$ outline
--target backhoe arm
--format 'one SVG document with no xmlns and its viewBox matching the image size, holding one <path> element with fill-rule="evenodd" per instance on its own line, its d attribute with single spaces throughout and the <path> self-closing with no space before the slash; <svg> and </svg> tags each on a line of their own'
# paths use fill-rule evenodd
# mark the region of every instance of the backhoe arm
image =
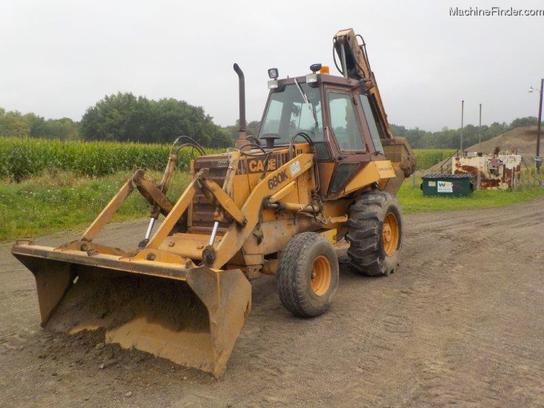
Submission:
<svg viewBox="0 0 544 408">
<path fill-rule="evenodd" d="M 366 49 L 366 45 L 360 35 L 355 34 L 353 29 L 339 30 L 334 38 L 334 46 L 337 53 L 340 58 L 340 68 L 341 72 L 345 77 L 359 80 L 363 80 L 375 115 L 383 131 L 382 138 L 393 138 L 387 119 L 387 115 L 385 111 L 377 83 L 374 74 L 371 70 Z M 357 37 L 361 38 L 362 44 L 359 44 Z"/>
<path fill-rule="evenodd" d="M 367 96 L 377 124 L 380 134 L 380 138 L 384 147 L 386 156 L 394 163 L 399 170 L 398 173 L 402 172 L 405 177 L 409 176 L 415 169 L 415 156 L 407 141 L 403 138 L 395 137 L 392 133 L 388 122 L 386 113 L 375 76 L 371 69 L 366 49 L 366 45 L 362 37 L 355 33 L 353 29 L 347 29 L 338 31 L 334 38 L 334 48 L 340 60 L 340 66 L 337 67 L 344 77 L 360 80 Z M 360 38 L 361 44 L 357 39 Z"/>
</svg>

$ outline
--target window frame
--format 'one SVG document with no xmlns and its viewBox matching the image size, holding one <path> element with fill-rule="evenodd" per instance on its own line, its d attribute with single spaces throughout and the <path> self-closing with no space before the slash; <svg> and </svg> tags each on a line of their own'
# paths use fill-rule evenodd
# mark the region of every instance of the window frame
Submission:
<svg viewBox="0 0 544 408">
<path fill-rule="evenodd" d="M 370 99 L 370 95 L 362 93 L 358 93 L 357 97 L 360 107 L 362 118 L 368 130 L 373 149 L 373 153 L 377 155 L 385 155 L 385 149 L 382 142 L 381 143 L 382 135 L 381 127 L 376 118 L 376 116 Z M 370 120 L 373 120 L 376 128 L 378 140 L 380 144 L 381 150 L 378 149 L 375 142 L 370 129 Z M 365 97 L 367 101 L 370 112 L 372 117 L 368 119 L 363 106 L 362 98 Z"/>
<path fill-rule="evenodd" d="M 357 104 L 355 104 L 350 90 L 340 87 L 335 87 L 327 86 L 324 93 L 327 111 L 327 122 L 329 130 L 332 135 L 338 151 L 344 156 L 365 154 L 369 152 L 369 148 L 360 125 L 360 114 L 357 108 Z M 330 107 L 330 98 L 329 96 L 331 93 L 344 94 L 350 102 L 354 112 L 354 118 L 360 139 L 365 150 L 352 149 L 354 150 L 347 150 L 341 148 L 336 135 L 332 126 L 332 117 Z"/>
<path fill-rule="evenodd" d="M 323 92 L 321 92 L 321 87 L 317 87 L 319 94 L 319 99 L 321 107 L 321 114 L 318 113 L 318 122 L 321 121 L 321 138 L 318 140 L 314 140 L 315 143 L 322 143 L 327 142 L 327 133 L 325 129 L 327 117 L 326 116 L 326 107 L 324 104 Z M 255 136 L 259 138 L 263 124 L 268 112 L 270 105 L 272 102 L 272 94 L 280 92 L 276 89 L 272 89 L 274 90 L 270 90 L 263 112 L 261 116 L 259 134 Z M 282 84 L 281 88 L 288 86 L 296 86 L 293 78 L 286 80 L 284 84 Z M 290 143 L 279 140 L 276 140 L 275 146 L 286 146 Z M 304 84 L 314 88 L 314 86 L 307 84 L 305 80 L 306 79 L 296 78 L 299 84 L 302 85 Z M 280 124 L 280 131 L 281 129 L 281 122 Z M 284 109 L 285 105 L 281 108 Z"/>
</svg>

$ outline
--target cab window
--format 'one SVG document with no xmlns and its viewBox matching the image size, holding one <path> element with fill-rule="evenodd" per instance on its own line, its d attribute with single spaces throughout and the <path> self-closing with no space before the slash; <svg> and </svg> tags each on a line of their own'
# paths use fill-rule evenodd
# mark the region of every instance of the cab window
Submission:
<svg viewBox="0 0 544 408">
<path fill-rule="evenodd" d="M 323 141 L 321 101 L 319 88 L 311 87 L 302 82 L 300 90 L 295 84 L 286 85 L 282 90 L 276 91 L 270 94 L 269 100 L 268 104 L 259 135 L 260 137 L 270 134 L 277 135 L 280 139 L 275 143 L 280 144 L 285 144 L 290 142 L 292 137 L 300 132 L 304 132 L 308 134 L 313 141 Z"/>
<path fill-rule="evenodd" d="M 260 134 L 279 134 L 280 123 L 283 106 L 283 101 L 276 99 L 271 99 L 267 111 L 266 118 L 261 127 Z"/>
<path fill-rule="evenodd" d="M 330 116 L 330 124 L 340 150 L 345 151 L 353 151 L 360 152 L 366 150 L 358 127 L 356 115 L 352 100 L 349 94 L 338 92 L 328 92 L 328 100 Z"/>
<path fill-rule="evenodd" d="M 374 145 L 376 152 L 385 153 L 381 141 L 380 136 L 375 118 L 367 95 L 360 95 L 360 99 L 362 107 L 369 129 L 372 141 Z"/>
</svg>

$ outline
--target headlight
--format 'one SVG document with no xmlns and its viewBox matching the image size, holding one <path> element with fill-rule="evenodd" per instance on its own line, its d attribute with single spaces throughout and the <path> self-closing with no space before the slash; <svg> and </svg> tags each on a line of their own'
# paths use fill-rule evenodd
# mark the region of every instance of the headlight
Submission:
<svg viewBox="0 0 544 408">
<path fill-rule="evenodd" d="M 312 83 L 316 83 L 318 80 L 318 74 L 314 73 L 312 74 L 310 74 L 306 75 L 306 83 L 308 84 Z"/>
<path fill-rule="evenodd" d="M 278 87 L 278 81 L 276 80 L 272 80 L 268 81 L 268 88 L 271 89 L 277 89 Z"/>
</svg>

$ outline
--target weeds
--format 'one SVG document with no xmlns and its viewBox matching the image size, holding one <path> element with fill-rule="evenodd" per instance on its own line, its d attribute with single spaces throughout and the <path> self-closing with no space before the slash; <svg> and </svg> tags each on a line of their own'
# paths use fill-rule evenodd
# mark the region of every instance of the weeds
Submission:
<svg viewBox="0 0 544 408">
<path fill-rule="evenodd" d="M 88 225 L 100 212 L 131 174 L 130 172 L 120 172 L 116 174 L 99 178 L 92 178 L 77 176 L 72 173 L 61 173 L 54 175 L 46 174 L 23 181 L 19 184 L 11 183 L 0 183 L 0 240 L 13 239 L 38 235 Z M 149 205 L 139 193 L 135 190 L 122 206 L 113 221 L 119 221 L 149 216 Z M 185 172 L 176 172 L 167 195 L 173 202 L 177 199 L 189 181 L 189 174 Z M 151 172 L 150 176 L 156 181 L 160 180 L 161 172 Z"/>
</svg>

